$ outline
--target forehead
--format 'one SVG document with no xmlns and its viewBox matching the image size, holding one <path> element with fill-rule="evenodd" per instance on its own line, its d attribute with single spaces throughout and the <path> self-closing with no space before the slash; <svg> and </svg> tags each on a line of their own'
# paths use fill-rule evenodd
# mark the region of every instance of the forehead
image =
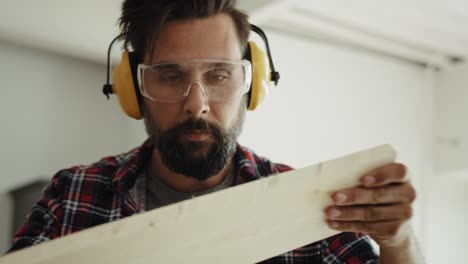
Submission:
<svg viewBox="0 0 468 264">
<path fill-rule="evenodd" d="M 146 59 L 151 61 L 152 64 L 167 61 L 176 61 L 198 59 L 242 59 L 241 46 L 234 23 L 229 15 L 225 14 L 218 14 L 207 18 L 172 21 L 164 25 L 155 40 L 153 45 L 153 54 L 147 54 Z"/>
<path fill-rule="evenodd" d="M 162 69 L 175 69 L 196 68 L 232 68 L 236 67 L 239 68 L 243 66 L 240 63 L 227 61 L 215 60 L 196 60 L 192 61 L 185 61 L 163 62 L 165 63 L 155 65 L 153 68 Z"/>
</svg>

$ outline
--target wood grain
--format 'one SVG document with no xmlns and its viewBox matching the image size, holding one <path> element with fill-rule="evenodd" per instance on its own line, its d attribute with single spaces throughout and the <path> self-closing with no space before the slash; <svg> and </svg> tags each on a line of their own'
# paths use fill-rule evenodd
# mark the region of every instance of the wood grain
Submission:
<svg viewBox="0 0 468 264">
<path fill-rule="evenodd" d="M 117 264 L 140 263 L 250 263 L 263 260 L 336 234 L 337 232 L 328 228 L 324 220 L 323 208 L 331 203 L 330 192 L 358 185 L 360 176 L 375 168 L 394 161 L 397 155 L 390 145 L 383 145 L 377 147 L 311 166 L 237 186 L 110 223 L 102 225 L 0 257 L 0 264 L 109 263 Z"/>
</svg>

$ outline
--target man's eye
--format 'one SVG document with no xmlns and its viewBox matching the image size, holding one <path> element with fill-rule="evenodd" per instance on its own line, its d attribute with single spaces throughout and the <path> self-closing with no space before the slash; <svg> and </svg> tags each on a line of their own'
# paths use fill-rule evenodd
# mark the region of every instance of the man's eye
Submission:
<svg viewBox="0 0 468 264">
<path fill-rule="evenodd" d="M 177 82 L 181 80 L 181 76 L 178 74 L 167 74 L 165 75 L 161 75 L 159 79 L 160 79 L 160 81 L 167 83 L 172 83 Z"/>
<path fill-rule="evenodd" d="M 214 81 L 224 81 L 222 80 L 227 79 L 227 76 L 223 75 L 213 75 L 212 77 L 211 75 L 211 80 Z"/>
<path fill-rule="evenodd" d="M 208 75 L 209 81 L 214 82 L 221 82 L 228 79 L 229 78 L 229 74 L 227 72 L 223 71 L 221 71 L 217 70 L 212 72 Z"/>
</svg>

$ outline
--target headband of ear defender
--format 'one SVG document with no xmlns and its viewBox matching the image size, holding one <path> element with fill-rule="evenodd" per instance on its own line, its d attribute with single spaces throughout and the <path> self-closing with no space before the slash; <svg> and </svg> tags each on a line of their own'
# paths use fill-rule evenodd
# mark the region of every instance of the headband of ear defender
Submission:
<svg viewBox="0 0 468 264">
<path fill-rule="evenodd" d="M 103 87 L 103 92 L 109 99 L 109 94 L 116 94 L 122 109 L 129 117 L 136 119 L 142 119 L 141 108 L 142 97 L 139 88 L 137 78 L 137 70 L 138 62 L 137 57 L 134 52 L 123 51 L 120 63 L 116 66 L 112 72 L 112 84 L 109 84 L 110 58 L 110 51 L 114 42 L 122 36 L 119 36 L 114 39 L 109 47 L 108 56 L 108 69 L 107 83 Z M 249 40 L 247 49 L 244 58 L 250 61 L 252 65 L 252 77 L 250 90 L 248 94 L 248 110 L 254 111 L 259 104 L 263 101 L 268 94 L 269 83 L 273 81 L 276 85 L 279 79 L 279 73 L 275 71 L 271 56 L 267 38 L 263 31 L 257 27 L 251 24 L 251 29 L 259 35 L 265 43 L 267 54 L 264 53 L 255 42 Z"/>
</svg>

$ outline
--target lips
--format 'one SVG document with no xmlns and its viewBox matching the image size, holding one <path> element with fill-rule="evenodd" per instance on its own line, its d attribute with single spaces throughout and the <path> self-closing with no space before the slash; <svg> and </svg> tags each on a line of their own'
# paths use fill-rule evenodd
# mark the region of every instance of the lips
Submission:
<svg viewBox="0 0 468 264">
<path fill-rule="evenodd" d="M 211 135 L 212 134 L 208 131 L 204 130 L 192 130 L 190 131 L 185 132 L 187 133 L 182 134 L 182 138 L 183 138 L 190 141 L 202 141 L 208 139 Z"/>
</svg>

